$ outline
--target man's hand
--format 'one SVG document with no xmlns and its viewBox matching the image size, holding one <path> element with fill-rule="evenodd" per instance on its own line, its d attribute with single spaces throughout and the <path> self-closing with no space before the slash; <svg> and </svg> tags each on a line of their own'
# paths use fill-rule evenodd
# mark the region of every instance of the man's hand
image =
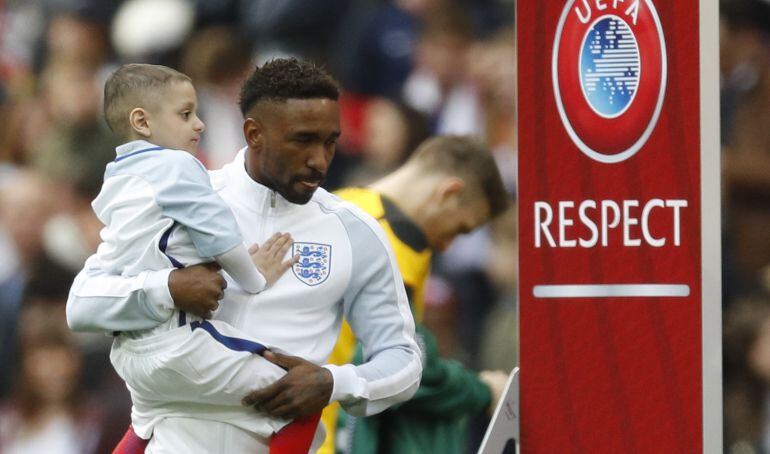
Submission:
<svg viewBox="0 0 770 454">
<path fill-rule="evenodd" d="M 175 305 L 179 309 L 204 318 L 211 318 L 213 313 L 219 306 L 219 301 L 224 297 L 224 290 L 227 286 L 226 280 L 217 272 L 222 268 L 217 264 L 213 262 L 175 270 L 170 273 L 168 282 L 169 290 Z"/>
<path fill-rule="evenodd" d="M 269 416 L 286 419 L 294 419 L 321 411 L 329 402 L 333 387 L 333 378 L 330 371 L 298 357 L 285 355 L 267 350 L 264 354 L 265 359 L 287 370 L 287 374 L 272 384 L 262 389 L 251 392 L 242 401 L 243 405 L 253 406 L 257 410 L 265 413 Z"/>
<path fill-rule="evenodd" d="M 501 397 L 508 379 L 508 374 L 500 370 L 486 370 L 479 373 L 479 379 L 486 384 L 489 388 L 492 396 L 490 405 L 487 410 L 489 416 L 492 416 Z"/>
</svg>

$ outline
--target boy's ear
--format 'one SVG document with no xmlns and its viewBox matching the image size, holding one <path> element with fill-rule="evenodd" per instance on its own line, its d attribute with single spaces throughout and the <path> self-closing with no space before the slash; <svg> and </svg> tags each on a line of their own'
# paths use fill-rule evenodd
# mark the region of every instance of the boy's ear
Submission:
<svg viewBox="0 0 770 454">
<path fill-rule="evenodd" d="M 148 115 L 146 111 L 142 108 L 135 108 L 130 112 L 129 117 L 129 122 L 132 129 L 138 134 L 143 137 L 150 137 L 151 133 L 148 121 Z"/>
<path fill-rule="evenodd" d="M 262 123 L 254 118 L 249 117 L 245 119 L 243 126 L 243 134 L 249 148 L 257 150 L 261 150 L 264 144 L 263 130 L 264 130 Z"/>
</svg>

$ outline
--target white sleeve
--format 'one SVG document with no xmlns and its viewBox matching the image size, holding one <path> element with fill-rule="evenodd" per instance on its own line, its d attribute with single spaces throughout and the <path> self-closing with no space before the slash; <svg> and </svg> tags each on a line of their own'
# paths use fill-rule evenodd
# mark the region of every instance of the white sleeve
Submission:
<svg viewBox="0 0 770 454">
<path fill-rule="evenodd" d="M 378 413 L 397 403 L 407 400 L 414 394 L 419 386 L 422 370 L 421 354 L 415 339 L 415 328 L 403 282 L 390 246 L 381 229 L 373 220 L 369 222 L 343 212 L 340 216 L 344 222 L 353 247 L 353 278 L 344 297 L 345 316 L 363 347 L 364 363 L 360 365 L 324 365 L 333 374 L 334 384 L 331 400 L 339 401 L 346 411 L 356 416 L 367 416 Z"/>
<path fill-rule="evenodd" d="M 189 153 L 176 150 L 163 151 L 165 167 L 159 167 L 155 161 L 146 160 L 136 165 L 133 171 L 140 172 L 151 184 L 155 193 L 156 203 L 161 207 L 163 215 L 185 226 L 200 257 L 204 258 L 215 257 L 222 254 L 243 243 L 238 225 L 229 207 L 213 189 L 208 173 L 203 165 Z M 145 164 L 146 168 L 138 167 Z"/>
<path fill-rule="evenodd" d="M 222 267 L 238 284 L 244 291 L 254 294 L 260 292 L 266 288 L 267 282 L 265 278 L 258 270 L 252 261 L 245 244 L 241 244 L 230 250 L 222 254 L 215 257 L 215 259 Z"/>
<path fill-rule="evenodd" d="M 98 258 L 94 255 L 88 259 L 84 268 L 76 277 L 70 290 L 66 306 L 67 321 L 71 329 L 78 331 L 102 331 L 106 332 L 139 330 L 153 328 L 168 319 L 173 314 L 174 306 L 168 287 L 169 274 L 173 269 L 143 272 L 136 276 L 128 277 L 108 274 L 98 266 Z"/>
</svg>

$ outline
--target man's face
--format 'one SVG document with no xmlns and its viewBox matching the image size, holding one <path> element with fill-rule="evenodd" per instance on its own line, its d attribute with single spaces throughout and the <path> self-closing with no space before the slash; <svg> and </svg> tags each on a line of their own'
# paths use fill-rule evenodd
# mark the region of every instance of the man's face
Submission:
<svg viewBox="0 0 770 454">
<path fill-rule="evenodd" d="M 460 194 L 456 194 L 433 209 L 431 215 L 432 220 L 425 230 L 428 243 L 431 248 L 438 251 L 445 251 L 458 235 L 468 233 L 488 222 L 490 216 L 488 203 L 482 198 L 464 201 Z"/>
<path fill-rule="evenodd" d="M 149 141 L 155 144 L 167 148 L 187 151 L 193 154 L 197 151 L 199 141 L 205 126 L 197 115 L 197 99 L 195 90 L 190 82 L 174 82 L 165 89 L 162 99 L 157 102 L 155 107 L 148 111 L 148 122 L 150 129 Z"/>
<path fill-rule="evenodd" d="M 250 150 L 250 156 L 247 162 L 247 171 L 254 179 L 276 191 L 292 203 L 306 204 L 324 180 L 335 151 L 340 132 L 339 107 L 336 101 L 323 98 L 316 99 L 290 99 L 284 102 L 278 101 L 263 101 L 253 108 L 246 121 L 245 132 Z M 251 129 L 250 120 L 255 126 Z"/>
</svg>

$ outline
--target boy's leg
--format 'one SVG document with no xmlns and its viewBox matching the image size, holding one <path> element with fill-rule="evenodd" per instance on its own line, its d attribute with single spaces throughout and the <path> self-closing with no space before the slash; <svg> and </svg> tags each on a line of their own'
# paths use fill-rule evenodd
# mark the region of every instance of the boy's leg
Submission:
<svg viewBox="0 0 770 454">
<path fill-rule="evenodd" d="M 308 417 L 300 418 L 293 421 L 271 437 L 269 443 L 253 436 L 247 438 L 255 443 L 254 448 L 264 449 L 264 445 L 269 444 L 269 454 L 294 454 L 306 451 L 313 453 L 317 451 L 323 443 L 325 437 L 323 430 L 319 430 L 320 413 Z M 130 425 L 128 430 L 111 454 L 146 454 L 150 454 L 154 451 L 162 451 L 164 444 L 173 443 L 171 446 L 177 447 L 181 446 L 177 440 L 180 436 L 175 430 L 175 418 L 170 418 L 155 428 L 155 432 L 159 434 L 153 443 L 153 448 L 147 449 L 150 440 L 144 440 L 137 436 Z M 185 439 L 185 443 L 191 443 L 189 437 Z M 172 431 L 172 435 L 166 435 L 168 431 Z"/>
<path fill-rule="evenodd" d="M 191 454 L 228 453 L 269 454 L 269 440 L 230 425 L 211 421 L 204 421 L 188 418 L 173 417 L 165 419 L 157 425 L 155 433 L 146 450 L 146 454 L 176 454 L 180 453 Z M 287 454 L 300 454 L 296 452 Z"/>
<path fill-rule="evenodd" d="M 126 381 L 133 398 L 132 419 L 137 436 L 149 439 L 153 426 L 164 417 L 176 416 L 223 421 L 267 437 L 285 425 L 286 421 L 271 419 L 241 404 L 241 399 L 250 392 L 273 383 L 285 374 L 284 370 L 252 352 L 255 343 L 227 324 L 207 321 L 193 329 L 188 325 L 159 335 L 137 339 L 119 339 L 113 348 L 111 359 L 120 376 Z"/>
<path fill-rule="evenodd" d="M 291 454 L 307 452 L 312 444 L 320 420 L 321 412 L 294 420 L 287 424 L 270 438 L 270 454 Z M 232 328 L 228 325 L 217 323 L 218 327 L 207 321 L 192 323 L 193 329 L 200 329 L 204 330 L 219 342 L 231 349 L 239 351 L 246 351 L 256 354 L 261 354 L 266 349 L 261 344 L 230 335 L 233 334 L 238 335 L 237 331 L 230 332 Z"/>
<path fill-rule="evenodd" d="M 201 321 L 159 336 L 125 342 L 113 351 L 113 363 L 129 385 L 133 399 L 132 419 L 139 435 L 148 439 L 155 425 L 167 418 L 174 416 L 225 422 L 267 439 L 276 431 L 272 439 L 271 453 L 291 453 L 307 451 L 318 423 L 317 415 L 297 421 L 285 427 L 286 421 L 269 418 L 256 412 L 253 408 L 241 406 L 241 399 L 251 391 L 271 384 L 285 374 L 284 370 L 259 356 L 265 347 L 226 323 Z"/>
</svg>

